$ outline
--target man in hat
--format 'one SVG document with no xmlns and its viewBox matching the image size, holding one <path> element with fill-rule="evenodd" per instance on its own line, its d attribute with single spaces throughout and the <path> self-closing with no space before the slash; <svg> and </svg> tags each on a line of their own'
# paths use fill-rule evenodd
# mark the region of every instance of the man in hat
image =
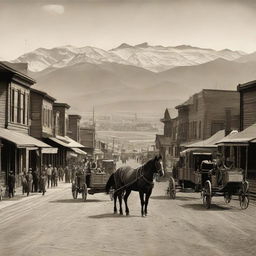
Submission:
<svg viewBox="0 0 256 256">
<path fill-rule="evenodd" d="M 52 172 L 53 170 L 51 164 L 49 164 L 46 173 L 47 171 L 47 175 L 48 187 L 49 189 L 50 183 L 51 181 L 51 188 L 52 186 Z"/>
<path fill-rule="evenodd" d="M 10 171 L 9 173 L 8 180 L 9 196 L 9 198 L 14 197 L 15 180 L 15 176 L 13 171 Z"/>
</svg>

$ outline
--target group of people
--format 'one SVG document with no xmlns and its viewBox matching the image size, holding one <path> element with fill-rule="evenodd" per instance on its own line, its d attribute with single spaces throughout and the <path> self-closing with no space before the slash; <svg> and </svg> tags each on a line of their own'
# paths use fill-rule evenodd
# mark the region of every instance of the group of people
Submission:
<svg viewBox="0 0 256 256">
<path fill-rule="evenodd" d="M 65 168 L 61 167 L 54 167 L 50 164 L 41 167 L 41 171 L 37 168 L 33 169 L 29 167 L 28 171 L 25 167 L 20 174 L 21 183 L 22 187 L 22 194 L 27 194 L 28 197 L 31 192 L 39 192 L 44 195 L 46 191 L 46 188 L 54 187 L 58 186 L 58 182 L 63 181 L 70 183 L 74 181 L 74 179 L 82 173 L 86 173 L 88 174 L 97 167 L 93 159 L 89 161 L 85 160 L 84 162 L 77 164 L 68 164 Z M 14 197 L 16 180 L 16 177 L 13 171 L 10 170 L 7 181 L 9 198 Z"/>
</svg>

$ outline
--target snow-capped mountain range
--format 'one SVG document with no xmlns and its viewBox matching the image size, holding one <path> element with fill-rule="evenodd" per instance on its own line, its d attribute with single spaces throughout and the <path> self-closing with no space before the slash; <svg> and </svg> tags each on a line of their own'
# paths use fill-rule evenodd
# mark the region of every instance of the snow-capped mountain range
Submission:
<svg viewBox="0 0 256 256">
<path fill-rule="evenodd" d="M 118 47 L 107 51 L 99 48 L 88 46 L 84 47 L 66 46 L 51 48 L 53 49 L 40 48 L 25 54 L 12 61 L 15 62 L 27 62 L 30 71 L 37 72 L 42 71 L 48 68 L 61 68 L 71 66 L 75 64 L 84 63 L 101 64 L 107 62 L 134 66 L 143 68 L 155 72 L 161 72 L 177 66 L 190 66 L 205 63 L 220 58 L 233 61 L 247 54 L 240 51 L 233 51 L 226 49 L 218 51 L 211 49 L 207 49 L 189 46 L 190 45 L 182 45 L 174 47 L 155 46 L 151 46 L 146 43 L 143 43 L 138 45 L 133 46 L 126 44 L 122 44 Z"/>
</svg>

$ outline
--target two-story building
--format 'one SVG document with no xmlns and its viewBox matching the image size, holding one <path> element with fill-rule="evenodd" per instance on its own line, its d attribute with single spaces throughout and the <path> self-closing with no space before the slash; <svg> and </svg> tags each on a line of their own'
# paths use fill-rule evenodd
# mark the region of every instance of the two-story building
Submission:
<svg viewBox="0 0 256 256">
<path fill-rule="evenodd" d="M 88 155 L 92 156 L 94 155 L 94 151 L 96 146 L 95 133 L 95 126 L 93 125 L 91 126 L 85 127 L 81 127 L 80 132 L 81 140 L 81 144 L 84 145 L 84 149 L 88 154 Z"/>
<path fill-rule="evenodd" d="M 50 146 L 35 138 L 30 135 L 30 88 L 35 82 L 35 80 L 15 69 L 13 63 L 12 66 L 0 62 L 0 181 L 5 184 L 7 179 L 9 171 L 13 171 L 18 178 L 20 173 L 25 167 L 26 171 L 30 167 L 36 167 L 40 168 L 43 150 L 51 148 Z M 31 165 L 35 162 L 35 166 Z M 19 183 L 19 179 L 15 180 Z M 27 67 L 26 64 L 24 70 Z"/>
<path fill-rule="evenodd" d="M 205 89 L 200 92 L 195 94 L 182 104 L 175 107 L 178 111 L 178 123 L 177 146 L 181 150 L 183 146 L 196 141 L 203 140 L 207 139 L 217 132 L 221 130 L 225 129 L 229 132 L 239 128 L 239 116 L 240 112 L 239 101 L 239 94 L 237 91 L 225 90 L 219 90 Z"/>
<path fill-rule="evenodd" d="M 48 137 L 46 141 L 51 145 L 58 148 L 58 153 L 53 156 L 52 163 L 53 165 L 58 167 L 60 166 L 64 167 L 65 166 L 72 162 L 72 163 L 76 161 L 79 155 L 86 156 L 86 152 L 83 151 L 84 147 L 83 145 L 69 137 L 68 135 L 73 133 L 69 129 L 69 115 L 68 111 L 70 107 L 67 103 L 53 103 L 54 128 L 54 136 Z M 79 126 L 73 129 L 78 130 Z M 78 122 L 75 123 L 78 125 Z"/>
</svg>

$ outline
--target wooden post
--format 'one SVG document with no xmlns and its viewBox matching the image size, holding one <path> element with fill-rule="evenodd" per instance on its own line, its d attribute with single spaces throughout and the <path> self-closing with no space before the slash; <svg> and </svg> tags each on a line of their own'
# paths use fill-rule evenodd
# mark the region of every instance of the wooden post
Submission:
<svg viewBox="0 0 256 256">
<path fill-rule="evenodd" d="M 246 162 L 245 175 L 244 179 L 247 179 L 248 165 L 248 144 L 246 147 Z"/>
</svg>

